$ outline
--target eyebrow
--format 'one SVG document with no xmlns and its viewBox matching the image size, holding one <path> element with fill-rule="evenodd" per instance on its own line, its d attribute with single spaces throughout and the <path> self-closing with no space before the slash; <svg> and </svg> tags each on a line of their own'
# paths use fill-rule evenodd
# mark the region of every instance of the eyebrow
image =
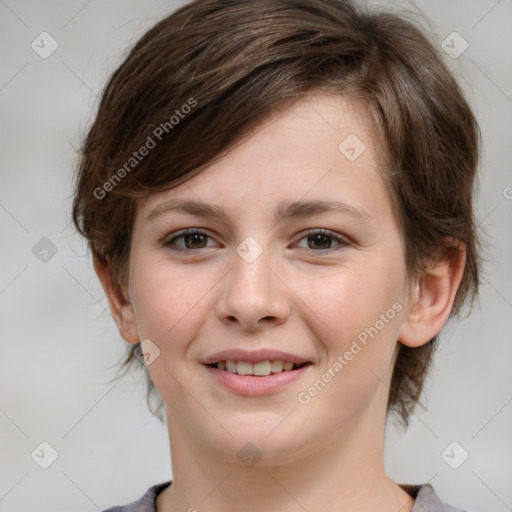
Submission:
<svg viewBox="0 0 512 512">
<path fill-rule="evenodd" d="M 280 202 L 274 211 L 274 217 L 276 222 L 294 217 L 304 217 L 312 215 L 334 211 L 351 217 L 356 220 L 369 222 L 374 219 L 365 211 L 357 207 L 336 201 L 324 200 L 312 200 L 308 201 Z M 225 223 L 229 223 L 229 216 L 226 210 L 220 205 L 215 205 L 189 200 L 182 200 L 172 199 L 162 203 L 152 210 L 146 218 L 146 221 L 151 221 L 165 213 L 174 211 L 182 213 L 187 213 L 195 216 L 216 218 Z"/>
</svg>

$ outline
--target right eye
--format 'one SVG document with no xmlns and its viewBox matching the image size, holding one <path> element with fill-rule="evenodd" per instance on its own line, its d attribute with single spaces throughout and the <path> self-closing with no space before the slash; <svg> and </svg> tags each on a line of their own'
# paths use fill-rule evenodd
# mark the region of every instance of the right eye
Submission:
<svg viewBox="0 0 512 512">
<path fill-rule="evenodd" d="M 206 248 L 205 242 L 211 237 L 202 231 L 195 229 L 187 229 L 175 234 L 164 242 L 164 246 L 177 253 L 196 251 L 200 249 Z M 174 247 L 177 240 L 183 240 L 183 246 Z"/>
</svg>

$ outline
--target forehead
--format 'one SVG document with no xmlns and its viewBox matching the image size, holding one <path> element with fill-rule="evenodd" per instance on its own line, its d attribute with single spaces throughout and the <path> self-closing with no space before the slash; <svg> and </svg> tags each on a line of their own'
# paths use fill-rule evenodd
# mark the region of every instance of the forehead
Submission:
<svg viewBox="0 0 512 512">
<path fill-rule="evenodd" d="M 315 200 L 335 200 L 350 204 L 372 216 L 388 206 L 389 200 L 379 164 L 373 128 L 361 105 L 339 96 L 317 94 L 301 99 L 285 110 L 270 115 L 240 143 L 211 165 L 185 183 L 140 201 L 139 205 L 146 217 L 156 208 L 171 200 L 191 200 L 222 205 L 224 210 L 240 217 L 250 209 L 268 209 L 273 204 L 271 213 L 279 209 L 284 201 Z"/>
</svg>

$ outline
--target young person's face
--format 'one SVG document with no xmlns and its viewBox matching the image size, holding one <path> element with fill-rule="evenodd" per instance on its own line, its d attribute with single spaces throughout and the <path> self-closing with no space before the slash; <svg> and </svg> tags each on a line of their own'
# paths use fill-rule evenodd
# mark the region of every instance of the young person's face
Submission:
<svg viewBox="0 0 512 512">
<path fill-rule="evenodd" d="M 267 462 L 290 461 L 341 440 L 363 424 L 378 431 L 384 420 L 388 390 L 397 347 L 411 295 L 408 288 L 402 240 L 383 179 L 377 171 L 381 166 L 368 126 L 349 102 L 326 96 L 319 96 L 296 103 L 293 107 L 262 125 L 252 136 L 198 176 L 181 185 L 140 202 L 133 229 L 130 258 L 128 300 L 123 319 L 125 338 L 131 342 L 149 339 L 161 352 L 148 369 L 156 387 L 167 406 L 170 428 L 218 455 L 232 458 L 249 441 L 263 453 Z M 229 360 L 248 362 L 254 357 L 258 360 L 307 362 L 302 368 L 268 376 L 242 376 L 206 364 Z M 168 209 L 169 201 L 185 201 L 226 211 L 223 219 Z M 295 202 L 299 207 L 317 201 L 340 203 L 339 209 L 298 213 L 276 220 L 275 214 Z M 201 235 L 178 236 L 183 229 L 196 229 Z M 268 363 L 261 362 L 256 369 L 268 372 Z"/>
</svg>

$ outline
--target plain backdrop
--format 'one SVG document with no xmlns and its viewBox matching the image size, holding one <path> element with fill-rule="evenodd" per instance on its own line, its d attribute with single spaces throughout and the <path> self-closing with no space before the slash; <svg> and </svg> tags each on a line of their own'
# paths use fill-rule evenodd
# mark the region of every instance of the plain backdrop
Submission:
<svg viewBox="0 0 512 512">
<path fill-rule="evenodd" d="M 116 331 L 85 246 L 70 225 L 70 210 L 76 151 L 93 116 L 99 92 L 127 50 L 152 25 L 184 2 L 147 0 L 92 0 L 86 1 L 0 0 L 0 107 L 1 111 L 0 190 L 1 261 L 0 272 L 0 508 L 1 512 L 42 511 L 94 511 L 137 500 L 149 486 L 172 478 L 166 426 L 150 415 L 145 403 L 145 385 L 142 372 L 131 375 L 114 384 L 111 380 L 125 344 Z M 511 170 L 512 68 L 512 4 L 511 0 L 407 1 L 380 2 L 393 9 L 407 9 L 431 34 L 436 45 L 452 48 L 445 58 L 460 80 L 476 112 L 482 129 L 483 147 L 477 217 L 487 233 L 490 252 L 479 304 L 468 318 L 459 322 L 450 321 L 442 332 L 440 348 L 426 391 L 428 410 L 417 409 L 406 435 L 389 426 L 386 442 L 386 465 L 391 476 L 401 482 L 432 483 L 444 501 L 476 512 L 504 512 L 512 510 L 512 273 L 512 174 Z M 42 454 L 56 459 L 46 470 L 41 467 Z M 49 57 L 52 43 L 59 46 Z"/>
</svg>

